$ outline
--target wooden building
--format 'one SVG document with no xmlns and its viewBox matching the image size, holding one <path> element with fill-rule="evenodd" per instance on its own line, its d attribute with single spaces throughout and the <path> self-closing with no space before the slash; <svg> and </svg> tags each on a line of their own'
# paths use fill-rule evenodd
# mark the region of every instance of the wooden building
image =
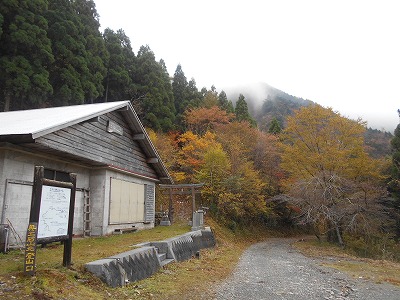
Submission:
<svg viewBox="0 0 400 300">
<path fill-rule="evenodd" d="M 29 217 L 34 170 L 34 166 L 43 166 L 45 170 L 45 178 L 62 180 L 70 173 L 77 173 L 77 187 L 74 220 L 74 236 L 103 235 L 132 228 L 141 229 L 154 227 L 155 199 L 155 185 L 159 183 L 171 184 L 172 180 L 129 101 L 114 102 L 7 112 L 0 113 L 0 192 L 1 224 L 7 224 L 11 227 L 10 244 L 17 244 L 24 240 Z"/>
</svg>

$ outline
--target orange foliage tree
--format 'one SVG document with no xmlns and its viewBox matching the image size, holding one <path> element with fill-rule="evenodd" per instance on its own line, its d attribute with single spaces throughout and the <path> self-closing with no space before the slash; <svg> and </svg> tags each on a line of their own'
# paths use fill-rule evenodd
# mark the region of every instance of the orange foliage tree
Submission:
<svg viewBox="0 0 400 300">
<path fill-rule="evenodd" d="M 179 149 L 177 140 L 178 134 L 173 132 L 165 134 L 161 133 L 157 133 L 150 129 L 147 129 L 147 131 L 151 140 L 158 152 L 162 160 L 169 172 L 171 176 L 175 182 L 180 182 L 184 181 L 186 177 L 185 174 L 181 169 L 179 163 L 180 150 Z"/>
<path fill-rule="evenodd" d="M 234 115 L 229 113 L 222 109 L 217 106 L 213 106 L 209 108 L 205 107 L 202 107 L 194 109 L 187 110 L 185 113 L 185 119 L 188 129 L 198 134 L 203 134 L 208 131 L 213 130 L 217 124 L 226 124 L 230 122 L 234 117 Z"/>
<path fill-rule="evenodd" d="M 250 126 L 249 122 L 231 122 L 235 117 L 215 106 L 199 108 L 190 110 L 185 113 L 185 120 L 189 128 L 193 129 L 180 134 L 171 135 L 150 134 L 155 145 L 174 179 L 178 183 L 196 183 L 201 182 L 206 183 L 202 189 L 202 202 L 210 207 L 213 213 L 221 219 L 231 224 L 235 224 L 263 220 L 269 213 L 266 204 L 266 198 L 277 189 L 271 187 L 273 183 L 271 179 L 278 163 L 276 147 L 276 137 L 263 133 L 256 128 Z"/>
<path fill-rule="evenodd" d="M 179 154 L 178 162 L 182 171 L 186 174 L 186 182 L 194 182 L 195 180 L 194 175 L 201 167 L 204 163 L 204 153 L 211 147 L 217 147 L 218 142 L 215 139 L 215 134 L 208 131 L 203 135 L 198 135 L 190 131 L 187 131 L 179 136 L 177 140 L 180 147 Z"/>
</svg>

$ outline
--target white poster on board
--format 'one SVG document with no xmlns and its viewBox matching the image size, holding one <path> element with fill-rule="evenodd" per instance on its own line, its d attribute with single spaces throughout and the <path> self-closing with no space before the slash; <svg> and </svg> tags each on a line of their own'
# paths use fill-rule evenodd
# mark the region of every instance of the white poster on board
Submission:
<svg viewBox="0 0 400 300">
<path fill-rule="evenodd" d="M 67 188 L 58 187 L 43 185 L 42 188 L 40 211 L 39 215 L 38 232 L 37 238 L 43 238 L 59 236 L 63 236 L 68 234 L 68 230 L 69 214 L 71 193 L 71 189 Z"/>
</svg>

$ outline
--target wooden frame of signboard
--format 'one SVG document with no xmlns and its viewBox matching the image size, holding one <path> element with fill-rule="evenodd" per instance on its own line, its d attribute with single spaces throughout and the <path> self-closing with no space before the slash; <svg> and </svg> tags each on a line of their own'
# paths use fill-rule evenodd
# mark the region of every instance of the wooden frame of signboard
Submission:
<svg viewBox="0 0 400 300">
<path fill-rule="evenodd" d="M 35 271 L 36 259 L 36 244 L 46 244 L 52 242 L 62 241 L 64 245 L 63 262 L 63 266 L 69 267 L 71 265 L 72 249 L 73 222 L 76 186 L 76 174 L 70 173 L 70 182 L 52 180 L 44 178 L 44 167 L 38 165 L 35 169 L 29 224 L 26 239 L 24 272 L 33 275 Z"/>
</svg>

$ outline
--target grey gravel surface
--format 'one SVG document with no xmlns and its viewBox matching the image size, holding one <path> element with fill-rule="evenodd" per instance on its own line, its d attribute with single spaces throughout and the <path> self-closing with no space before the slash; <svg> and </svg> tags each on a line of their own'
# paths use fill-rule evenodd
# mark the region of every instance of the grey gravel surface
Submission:
<svg viewBox="0 0 400 300">
<path fill-rule="evenodd" d="M 303 255 L 291 247 L 292 239 L 271 239 L 266 242 L 255 244 L 244 252 L 232 276 L 215 288 L 215 299 L 245 299 L 249 300 L 256 299 L 304 299 L 308 300 L 331 299 L 352 299 L 375 300 L 400 300 L 400 288 L 389 284 L 379 284 L 363 279 L 356 279 L 334 269 L 322 266 L 323 259 L 314 259 Z"/>
</svg>

